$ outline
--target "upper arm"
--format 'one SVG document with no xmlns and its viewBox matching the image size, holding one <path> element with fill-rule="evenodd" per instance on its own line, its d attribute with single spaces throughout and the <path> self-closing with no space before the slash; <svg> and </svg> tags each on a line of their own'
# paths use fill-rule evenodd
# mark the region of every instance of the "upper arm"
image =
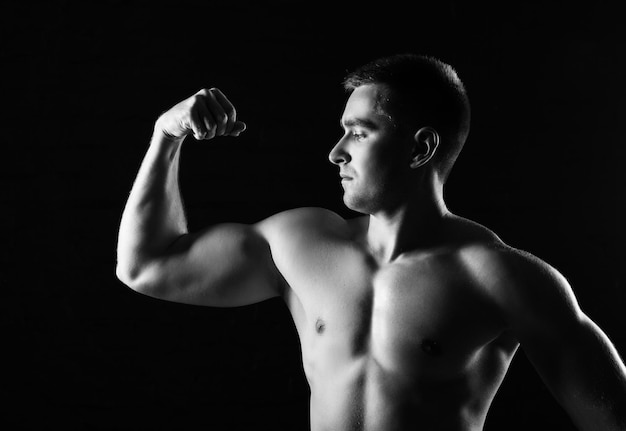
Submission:
<svg viewBox="0 0 626 431">
<path fill-rule="evenodd" d="M 252 226 L 237 224 L 219 224 L 195 233 L 183 235 L 176 241 L 161 255 L 153 257 L 144 267 L 130 286 L 138 292 L 161 299 L 191 304 L 224 307 L 231 307 L 255 303 L 279 295 L 280 286 L 277 271 L 273 263 L 268 243 Z"/>
<path fill-rule="evenodd" d="M 626 370 L 615 348 L 606 335 L 580 308 L 569 283 L 557 270 L 536 258 L 524 255 L 513 255 L 504 259 L 506 276 L 499 278 L 507 284 L 500 286 L 500 301 L 505 319 L 512 333 L 517 337 L 524 352 L 550 390 L 581 429 L 593 429 L 600 424 L 600 429 L 617 429 L 624 419 L 616 414 L 616 406 L 626 404 Z"/>
<path fill-rule="evenodd" d="M 542 339 L 562 336 L 579 327 L 583 320 L 584 315 L 567 280 L 558 271 L 539 259 L 529 255 L 512 254 L 504 257 L 504 266 L 503 271 L 507 274 L 502 278 L 503 285 L 499 287 L 502 297 L 500 301 L 505 314 L 505 319 L 514 333 L 519 337 L 520 341 L 526 341 L 530 342 Z"/>
</svg>

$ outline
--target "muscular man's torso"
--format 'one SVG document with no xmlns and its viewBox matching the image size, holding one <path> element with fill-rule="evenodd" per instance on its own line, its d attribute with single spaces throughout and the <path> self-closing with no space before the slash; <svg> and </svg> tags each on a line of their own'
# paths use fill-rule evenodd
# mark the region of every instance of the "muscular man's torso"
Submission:
<svg viewBox="0 0 626 431">
<path fill-rule="evenodd" d="M 311 431 L 481 430 L 489 405 L 519 344 L 509 334 L 489 291 L 475 274 L 474 250 L 503 245 L 485 229 L 458 219 L 444 241 L 437 246 L 407 252 L 391 263 L 380 263 L 372 256 L 362 240 L 366 221 L 358 219 L 348 222 L 325 210 L 307 209 L 293 219 L 293 230 L 289 221 L 282 223 L 281 230 L 270 241 L 272 256 L 285 282 L 284 297 L 291 312 L 299 334 L 305 372 L 311 388 Z"/>
</svg>

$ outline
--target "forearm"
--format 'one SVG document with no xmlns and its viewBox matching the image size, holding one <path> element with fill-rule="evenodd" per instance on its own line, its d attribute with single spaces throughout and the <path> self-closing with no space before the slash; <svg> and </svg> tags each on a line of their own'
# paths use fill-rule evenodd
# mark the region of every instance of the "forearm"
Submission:
<svg viewBox="0 0 626 431">
<path fill-rule="evenodd" d="M 136 278 L 139 273 L 150 261 L 164 252 L 177 238 L 187 233 L 187 224 L 178 182 L 179 159 L 183 138 L 169 139 L 155 129 L 150 145 L 142 162 L 122 215 L 119 231 L 117 253 L 117 276 L 127 281 Z"/>
<path fill-rule="evenodd" d="M 118 241 L 116 271 L 118 278 L 131 287 L 154 285 L 157 280 L 166 280 L 170 271 L 163 264 L 168 260 L 168 251 L 175 241 L 188 232 L 178 181 L 179 160 L 182 142 L 186 136 L 192 134 L 196 140 L 209 140 L 217 136 L 238 136 L 246 127 L 244 123 L 236 120 L 236 110 L 220 90 L 214 88 L 201 90 L 192 96 L 180 102 L 160 116 L 155 125 L 155 131 L 148 150 L 140 167 L 121 219 Z"/>
</svg>

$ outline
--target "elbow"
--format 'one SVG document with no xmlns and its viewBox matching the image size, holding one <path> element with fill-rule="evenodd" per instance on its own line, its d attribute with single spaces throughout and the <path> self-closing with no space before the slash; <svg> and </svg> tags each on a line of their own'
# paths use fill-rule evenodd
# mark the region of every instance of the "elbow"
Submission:
<svg viewBox="0 0 626 431">
<path fill-rule="evenodd" d="M 118 261 L 115 270 L 116 278 L 131 289 L 139 293 L 145 294 L 149 294 L 150 288 L 150 284 L 147 279 L 146 275 L 146 271 L 135 265 L 135 266 L 122 263 Z"/>
<path fill-rule="evenodd" d="M 133 272 L 129 270 L 130 269 L 123 265 L 118 261 L 115 270 L 115 274 L 118 280 L 129 287 L 133 284 Z"/>
<path fill-rule="evenodd" d="M 118 280 L 120 281 L 128 287 L 134 290 L 137 290 L 138 271 L 129 267 L 130 266 L 118 262 L 115 269 L 115 273 Z"/>
<path fill-rule="evenodd" d="M 132 288 L 135 283 L 135 281 L 138 277 L 140 270 L 139 262 L 137 258 L 137 254 L 128 249 L 128 247 L 123 247 L 118 243 L 116 258 L 115 274 L 117 279 L 127 286 Z"/>
</svg>

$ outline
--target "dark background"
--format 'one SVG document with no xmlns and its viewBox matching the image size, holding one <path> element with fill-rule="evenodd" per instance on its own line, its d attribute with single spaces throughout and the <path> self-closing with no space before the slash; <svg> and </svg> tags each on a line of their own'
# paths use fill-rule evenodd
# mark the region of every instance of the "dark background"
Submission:
<svg viewBox="0 0 626 431">
<path fill-rule="evenodd" d="M 230 97 L 250 129 L 241 136 L 200 143 L 188 141 L 183 149 L 181 183 L 192 230 L 217 221 L 254 222 L 282 210 L 298 206 L 325 206 L 347 216 L 335 170 L 325 157 L 340 135 L 338 123 L 345 98 L 339 83 L 347 71 L 378 56 L 404 52 L 431 54 L 453 64 L 466 84 L 473 106 L 473 130 L 445 191 L 450 209 L 492 227 L 509 244 L 530 251 L 552 264 L 569 279 L 583 309 L 607 332 L 621 353 L 626 352 L 626 336 L 621 311 L 626 304 L 624 262 L 624 191 L 625 38 L 617 7 L 605 2 L 432 2 L 329 5 L 311 2 L 236 2 L 56 1 L 44 2 L 3 2 L 0 11 L 0 48 L 3 113 L 0 182 L 2 236 L 0 288 L 3 369 L 0 389 L 7 397 L 0 417 L 6 429 L 123 430 L 131 429 L 298 430 L 307 429 L 308 388 L 302 374 L 297 337 L 289 315 L 279 300 L 237 309 L 214 309 L 167 303 L 135 294 L 114 276 L 116 235 L 123 206 L 150 138 L 154 120 L 163 111 L 203 87 L 218 86 Z M 572 425 L 520 351 L 489 413 L 486 430 L 572 430 Z"/>
</svg>

